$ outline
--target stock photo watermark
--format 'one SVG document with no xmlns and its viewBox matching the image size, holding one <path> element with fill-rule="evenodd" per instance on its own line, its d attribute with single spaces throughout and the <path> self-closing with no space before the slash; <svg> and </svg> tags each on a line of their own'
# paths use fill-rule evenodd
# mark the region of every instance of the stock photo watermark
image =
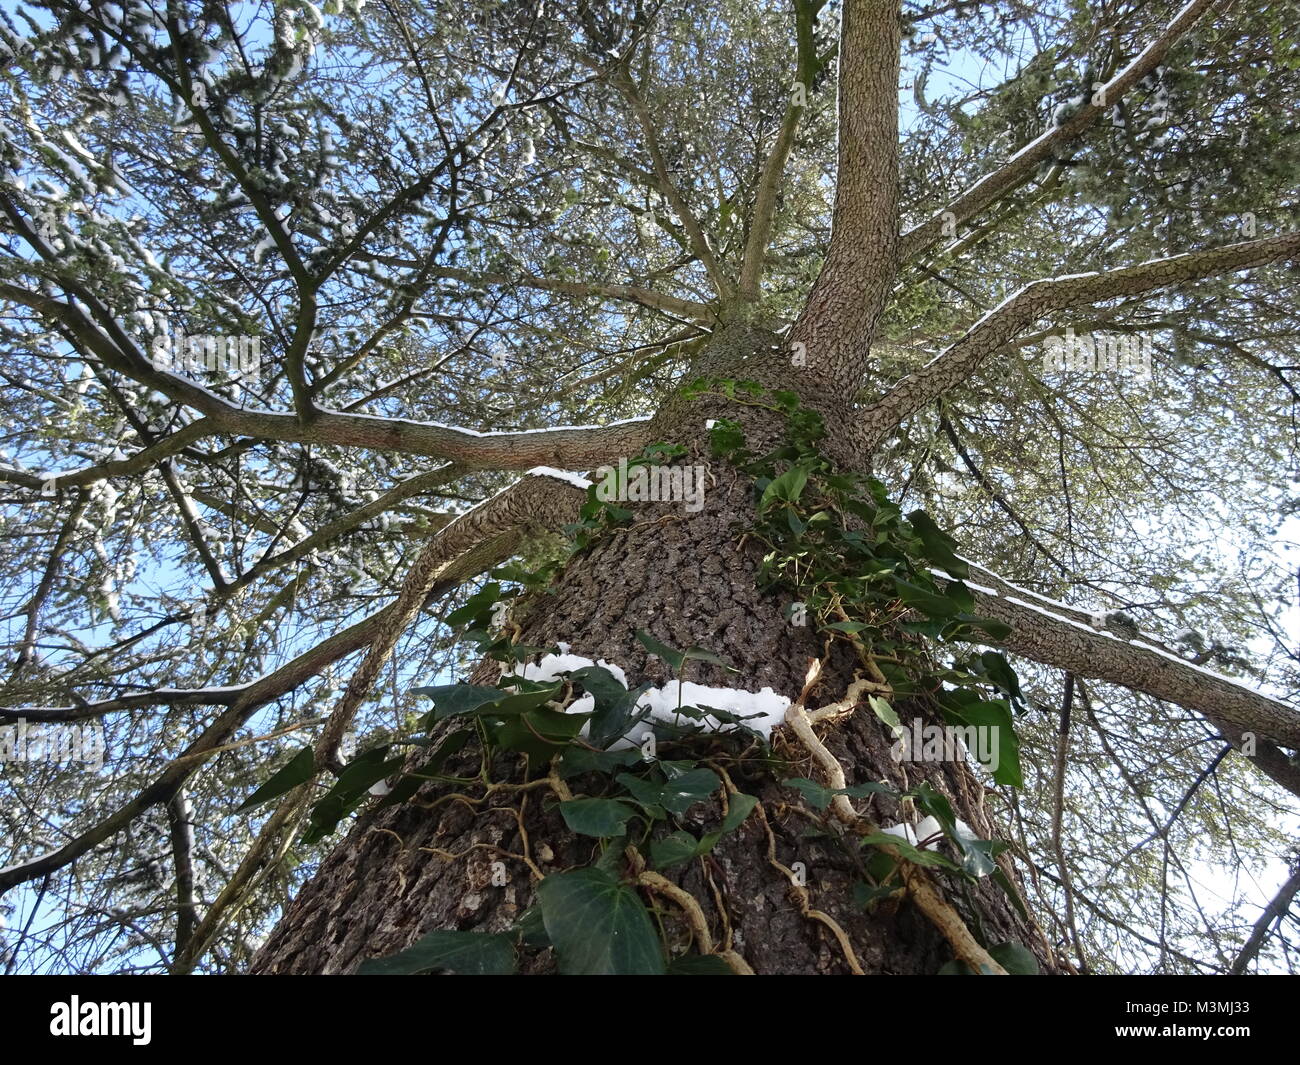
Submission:
<svg viewBox="0 0 1300 1065">
<path fill-rule="evenodd" d="M 204 373 L 224 375 L 244 384 L 250 384 L 259 379 L 261 374 L 261 337 L 248 335 L 186 334 L 180 331 L 155 336 L 151 341 L 150 352 L 151 363 L 155 369 L 195 377 Z"/>
<path fill-rule="evenodd" d="M 913 719 L 910 726 L 900 724 L 895 730 L 895 741 L 891 748 L 891 756 L 895 762 L 951 762 L 964 761 L 968 751 L 991 772 L 996 772 L 1000 762 L 999 727 L 995 725 L 985 726 L 967 725 L 957 726 L 926 724 L 918 717 Z"/>
<path fill-rule="evenodd" d="M 46 725 L 29 723 L 23 718 L 19 718 L 16 724 L 0 727 L 0 766 L 11 763 L 46 764 L 76 763 L 98 770 L 104 765 L 105 741 L 102 726 L 97 723 Z"/>
<path fill-rule="evenodd" d="M 688 512 L 699 512 L 704 507 L 706 471 L 704 466 L 671 466 L 640 464 L 630 465 L 624 457 L 616 466 L 599 466 L 596 471 L 597 480 L 595 491 L 598 500 L 605 503 L 624 502 L 644 502 L 683 503 Z"/>
<path fill-rule="evenodd" d="M 51 1005 L 50 1033 L 54 1036 L 72 1036 L 76 1037 L 95 1036 L 131 1037 L 133 1045 L 142 1046 L 151 1043 L 151 1020 L 152 1004 L 148 1002 L 84 1002 L 73 994 L 68 1002 L 56 1002 Z"/>
<path fill-rule="evenodd" d="M 1073 327 L 1066 327 L 1063 336 L 1049 336 L 1043 340 L 1042 372 L 1101 373 L 1126 374 L 1143 384 L 1152 380 L 1152 359 L 1153 343 L 1150 334 L 1145 334 L 1139 337 L 1098 333 L 1084 333 L 1076 335 Z"/>
</svg>

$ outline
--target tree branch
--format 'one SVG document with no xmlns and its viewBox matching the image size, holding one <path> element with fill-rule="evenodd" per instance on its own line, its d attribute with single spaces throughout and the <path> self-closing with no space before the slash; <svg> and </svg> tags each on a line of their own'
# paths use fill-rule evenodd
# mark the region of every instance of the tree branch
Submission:
<svg viewBox="0 0 1300 1065">
<path fill-rule="evenodd" d="M 843 11 L 839 62 L 838 169 L 830 246 L 824 263 L 800 317 L 789 334 L 791 344 L 804 344 L 808 370 L 849 389 L 856 385 L 865 370 L 872 334 L 891 292 L 897 266 L 898 140 L 898 87 L 901 15 L 897 0 L 848 0 Z"/>
<path fill-rule="evenodd" d="M 793 147 L 799 122 L 806 108 L 808 95 L 812 90 L 812 82 L 819 69 L 813 33 L 814 24 L 821 5 L 817 0 L 793 0 L 796 28 L 796 59 L 795 82 L 788 105 L 776 138 L 766 158 L 756 192 L 739 280 L 739 296 L 742 301 L 754 302 L 758 300 L 765 255 L 772 233 L 777 197 L 785 167 Z"/>
<path fill-rule="evenodd" d="M 1292 233 L 1157 259 L 1130 267 L 1040 280 L 1029 283 L 976 322 L 963 337 L 922 368 L 900 380 L 864 412 L 862 426 L 867 448 L 873 451 L 899 423 L 970 376 L 982 362 L 1047 313 L 1117 298 L 1135 295 L 1228 272 L 1262 266 L 1300 255 L 1300 233 Z"/>
<path fill-rule="evenodd" d="M 1083 676 L 1114 683 L 1203 714 L 1240 752 L 1244 733 L 1254 735 L 1256 754 L 1251 760 L 1271 778 L 1300 795 L 1300 770 L 1275 745 L 1300 750 L 1300 710 L 1236 680 L 1195 665 L 1148 638 L 1129 640 L 1093 627 L 1089 613 L 1045 598 L 1013 584 L 972 563 L 968 585 L 974 595 L 977 613 L 1009 624 L 1013 633 L 999 643 L 1018 655 Z"/>
</svg>

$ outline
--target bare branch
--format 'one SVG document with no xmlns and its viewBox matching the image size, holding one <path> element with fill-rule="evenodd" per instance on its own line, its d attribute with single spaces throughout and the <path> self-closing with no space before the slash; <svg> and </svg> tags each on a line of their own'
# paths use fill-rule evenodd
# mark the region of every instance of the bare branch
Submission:
<svg viewBox="0 0 1300 1065">
<path fill-rule="evenodd" d="M 1296 870 L 1284 884 L 1265 909 L 1253 927 L 1251 935 L 1241 949 L 1230 970 L 1230 975 L 1242 975 L 1261 947 L 1271 924 L 1286 913 L 1295 897 L 1300 891 L 1300 869 Z"/>
<path fill-rule="evenodd" d="M 619 66 L 612 79 L 612 83 L 626 99 L 641 129 L 645 147 L 651 158 L 659 192 L 669 203 L 681 222 L 688 236 L 692 250 L 703 266 L 722 302 L 729 302 L 734 294 L 734 286 L 720 267 L 710 241 L 673 180 L 662 151 L 653 119 L 640 92 L 625 66 Z"/>
</svg>

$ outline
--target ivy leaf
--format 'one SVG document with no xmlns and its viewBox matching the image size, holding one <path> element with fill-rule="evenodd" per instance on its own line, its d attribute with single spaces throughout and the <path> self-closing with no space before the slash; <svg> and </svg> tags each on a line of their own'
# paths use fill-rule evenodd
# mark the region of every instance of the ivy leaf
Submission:
<svg viewBox="0 0 1300 1065">
<path fill-rule="evenodd" d="M 628 821 L 637 814 L 635 810 L 621 801 L 600 798 L 580 798 L 561 802 L 558 807 L 568 827 L 575 833 L 600 838 L 605 838 L 623 835 Z"/>
<path fill-rule="evenodd" d="M 413 689 L 413 694 L 425 696 L 433 701 L 434 709 L 430 715 L 426 715 L 428 724 L 449 717 L 472 713 L 482 705 L 497 702 L 506 697 L 506 693 L 496 688 L 478 685 L 454 684 L 453 685 L 427 686 Z"/>
<path fill-rule="evenodd" d="M 581 746 L 572 746 L 564 752 L 559 764 L 561 778 L 565 779 L 587 773 L 595 772 L 610 774 L 614 769 L 631 766 L 643 760 L 640 750 L 636 748 L 616 751 L 593 751 Z"/>
<path fill-rule="evenodd" d="M 676 672 L 680 671 L 681 667 L 685 660 L 685 654 L 659 641 L 644 629 L 638 629 L 636 633 L 637 639 L 648 652 L 658 657 L 669 665 Z"/>
<path fill-rule="evenodd" d="M 665 783 L 660 790 L 659 804 L 671 813 L 682 815 L 697 802 L 707 798 L 721 787 L 721 780 L 716 773 L 706 768 L 702 768 L 687 772 Z"/>
<path fill-rule="evenodd" d="M 402 803 L 414 795 L 426 778 L 437 773 L 449 757 L 463 749 L 474 736 L 474 731 L 467 729 L 460 729 L 447 736 L 433 753 L 423 763 L 417 772 L 403 776 L 376 808 L 381 809 Z"/>
<path fill-rule="evenodd" d="M 989 650 L 982 653 L 980 659 L 987 676 L 997 687 L 1008 695 L 1016 706 L 1023 706 L 1023 697 L 1017 675 L 1005 657 L 996 651 Z"/>
<path fill-rule="evenodd" d="M 464 605 L 448 614 L 442 621 L 451 628 L 457 628 L 463 625 L 470 624 L 477 628 L 485 627 L 490 620 L 492 608 L 501 597 L 501 584 L 494 582 L 489 582 L 481 589 L 469 597 Z"/>
<path fill-rule="evenodd" d="M 309 817 L 309 826 L 303 834 L 302 842 L 309 846 L 332 833 L 340 821 L 362 803 L 372 785 L 400 770 L 405 761 L 402 756 L 387 760 L 389 744 L 370 749 L 353 759 L 342 771 L 330 790 L 313 805 Z"/>
<path fill-rule="evenodd" d="M 950 598 L 899 578 L 894 578 L 894 584 L 897 595 L 906 605 L 913 607 L 930 617 L 944 619 L 951 618 L 959 613 L 959 605 Z"/>
<path fill-rule="evenodd" d="M 682 667 L 687 660 L 700 661 L 715 665 L 734 673 L 741 672 L 714 653 L 702 647 L 692 646 L 683 652 L 662 643 L 645 630 L 638 629 L 636 634 L 639 641 L 647 651 L 669 664 L 675 672 L 680 673 Z"/>
<path fill-rule="evenodd" d="M 1000 943 L 989 949 L 989 955 L 996 961 L 1011 975 L 1039 975 L 1040 971 L 1037 960 L 1025 947 L 1014 941 Z M 975 975 L 969 965 L 959 959 L 954 959 L 943 966 L 939 971 L 939 975 Z"/>
<path fill-rule="evenodd" d="M 758 804 L 758 797 L 742 793 L 732 794 L 728 799 L 729 805 L 728 812 L 722 823 L 720 830 L 722 834 L 728 833 L 740 826 Z"/>
<path fill-rule="evenodd" d="M 235 813 L 242 813 L 256 806 L 285 794 L 294 788 L 309 781 L 314 775 L 314 755 L 312 747 L 308 746 L 302 749 L 263 784 L 251 793 L 237 809 Z"/>
<path fill-rule="evenodd" d="M 586 715 L 565 713 L 537 707 L 508 718 L 495 729 L 494 738 L 499 745 L 509 750 L 525 753 L 535 760 L 547 760 L 566 749 L 579 732 L 586 720 Z"/>
<path fill-rule="evenodd" d="M 894 848 L 899 855 L 914 864 L 925 866 L 931 866 L 956 870 L 956 866 L 952 861 L 935 851 L 922 850 L 901 837 L 882 832 L 878 832 L 860 837 L 859 844 L 881 847 L 886 846 Z"/>
<path fill-rule="evenodd" d="M 972 754 L 987 767 L 998 784 L 1019 788 L 1024 786 L 1019 754 L 1019 742 L 1015 732 L 1010 708 L 1004 700 L 981 700 L 972 696 L 970 692 L 958 689 L 939 693 L 939 701 L 946 718 L 957 723 L 989 729 L 996 746 L 993 752 L 988 751 L 983 744 L 968 745 Z"/>
<path fill-rule="evenodd" d="M 897 713 L 891 705 L 883 699 L 874 695 L 868 695 L 868 703 L 880 721 L 890 728 L 892 734 L 897 735 L 900 731 L 904 731 Z"/>
<path fill-rule="evenodd" d="M 951 576 L 958 579 L 966 579 L 969 575 L 968 565 L 955 554 L 956 542 L 939 528 L 926 512 L 918 509 L 908 514 L 908 521 L 921 539 L 925 557 L 931 562 L 939 566 Z"/>
<path fill-rule="evenodd" d="M 975 615 L 962 615 L 959 619 L 967 624 L 980 629 L 994 640 L 1001 641 L 1010 636 L 1013 630 L 1011 626 L 999 620 Z"/>
<path fill-rule="evenodd" d="M 656 929 L 636 892 L 605 872 L 595 869 L 580 870 L 547 876 L 537 888 L 546 932 L 555 947 L 561 973 L 581 975 L 659 975 L 666 971 Z"/>
<path fill-rule="evenodd" d="M 651 860 L 655 869 L 663 870 L 692 860 L 700 854 L 700 841 L 685 831 L 676 831 L 661 839 L 651 841 Z"/>
<path fill-rule="evenodd" d="M 444 970 L 460 975 L 507 975 L 514 972 L 516 959 L 513 935 L 507 934 L 493 934 L 471 931 L 436 930 L 427 934 L 406 950 L 384 958 L 366 960 L 357 969 L 358 975 L 403 975 L 424 973 L 435 970 Z"/>
<path fill-rule="evenodd" d="M 766 510 L 770 503 L 777 500 L 792 503 L 798 500 L 808 480 L 809 472 L 805 467 L 794 466 L 771 481 L 763 491 L 759 504 L 760 511 Z"/>
<path fill-rule="evenodd" d="M 840 789 L 831 789 L 805 778 L 790 778 L 781 782 L 785 786 L 792 787 L 799 791 L 805 800 L 816 809 L 825 810 L 836 795 L 843 795 L 853 798 L 862 798 L 874 794 L 881 794 L 896 797 L 896 791 L 887 785 L 876 782 L 869 782 Z"/>
</svg>

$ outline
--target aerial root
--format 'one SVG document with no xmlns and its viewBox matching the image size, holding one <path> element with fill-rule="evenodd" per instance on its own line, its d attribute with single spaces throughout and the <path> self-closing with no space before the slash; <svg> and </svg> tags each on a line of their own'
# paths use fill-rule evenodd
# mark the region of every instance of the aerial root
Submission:
<svg viewBox="0 0 1300 1065">
<path fill-rule="evenodd" d="M 848 936 L 840 925 L 829 915 L 813 907 L 807 889 L 799 883 L 794 871 L 786 866 L 776 857 L 775 838 L 762 803 L 755 805 L 765 828 L 768 843 L 767 852 L 768 862 L 781 873 L 788 883 L 790 894 L 798 904 L 802 917 L 819 922 L 829 930 L 837 941 L 851 971 L 857 975 L 865 975 Z"/>
<path fill-rule="evenodd" d="M 968 964 L 976 973 L 1006 975 L 1006 971 L 977 941 L 960 917 L 923 870 L 910 864 L 893 847 L 881 847 L 903 866 L 908 893 L 919 909 L 950 943 L 957 957 Z M 823 771 L 831 788 L 837 790 L 847 788 L 843 767 L 815 734 L 803 703 L 816 683 L 822 664 L 814 660 L 810 666 L 803 691 L 787 710 L 785 721 Z M 868 835 L 878 832 L 878 827 L 856 812 L 847 796 L 835 795 L 830 807 L 838 819 L 857 834 Z M 769 828 L 770 851 L 769 860 L 775 860 Z"/>
</svg>

